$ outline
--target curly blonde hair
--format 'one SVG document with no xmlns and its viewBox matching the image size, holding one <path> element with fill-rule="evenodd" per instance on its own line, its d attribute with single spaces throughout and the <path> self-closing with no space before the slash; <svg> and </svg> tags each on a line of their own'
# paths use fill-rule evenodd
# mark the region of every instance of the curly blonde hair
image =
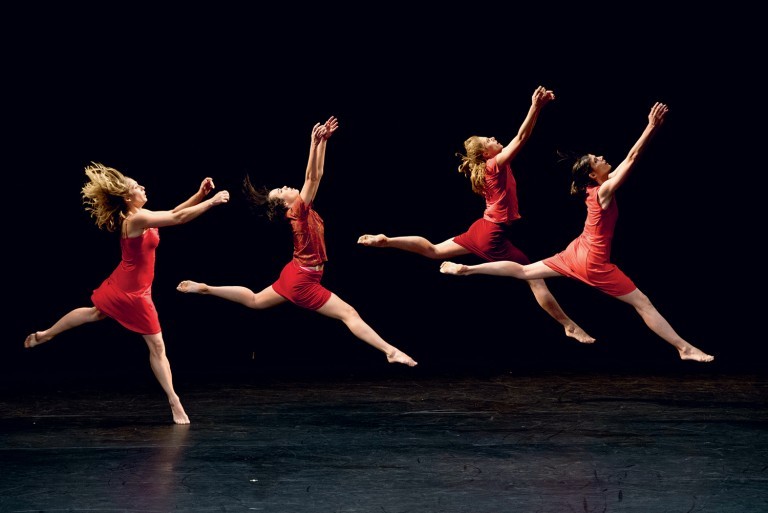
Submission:
<svg viewBox="0 0 768 513">
<path fill-rule="evenodd" d="M 127 177 L 117 170 L 99 163 L 93 162 L 85 168 L 85 173 L 89 180 L 83 187 L 81 191 L 85 208 L 95 220 L 97 226 L 110 232 L 116 231 L 126 217 L 126 204 L 125 199 L 130 191 L 130 181 Z"/>
<path fill-rule="evenodd" d="M 464 146 L 466 154 L 456 153 L 456 156 L 460 157 L 461 163 L 458 168 L 458 171 L 468 177 L 470 180 L 473 192 L 484 197 L 485 189 L 485 182 L 486 160 L 484 154 L 486 147 L 482 140 L 479 136 L 472 136 L 464 141 Z"/>
</svg>

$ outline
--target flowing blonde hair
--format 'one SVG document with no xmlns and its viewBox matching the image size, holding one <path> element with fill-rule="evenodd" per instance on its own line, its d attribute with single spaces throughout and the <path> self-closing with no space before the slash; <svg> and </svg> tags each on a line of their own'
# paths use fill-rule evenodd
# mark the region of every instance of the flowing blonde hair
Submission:
<svg viewBox="0 0 768 513">
<path fill-rule="evenodd" d="M 97 226 L 110 232 L 116 231 L 126 217 L 126 206 L 125 199 L 130 191 L 130 184 L 129 179 L 116 169 L 105 166 L 100 163 L 93 162 L 85 168 L 85 173 L 89 180 L 83 187 L 81 191 L 85 208 L 95 220 Z"/>
<path fill-rule="evenodd" d="M 460 157 L 461 161 L 458 171 L 468 177 L 470 180 L 473 192 L 484 197 L 485 189 L 485 181 L 486 159 L 483 155 L 486 147 L 479 136 L 472 136 L 464 141 L 464 146 L 466 154 L 456 153 L 456 156 Z"/>
</svg>

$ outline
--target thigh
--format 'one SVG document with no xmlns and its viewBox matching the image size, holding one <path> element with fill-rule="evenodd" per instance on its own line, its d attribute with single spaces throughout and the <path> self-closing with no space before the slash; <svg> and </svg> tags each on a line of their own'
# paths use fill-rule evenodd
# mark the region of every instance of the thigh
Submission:
<svg viewBox="0 0 768 513">
<path fill-rule="evenodd" d="M 526 280 L 535 280 L 558 277 L 564 277 L 564 275 L 546 265 L 543 261 L 538 261 L 533 263 L 529 264 L 524 267 L 525 270 Z"/>
<path fill-rule="evenodd" d="M 336 319 L 343 319 L 350 311 L 354 311 L 353 307 L 340 298 L 335 293 L 331 293 L 330 297 L 323 306 L 314 311 L 324 315 Z"/>
<path fill-rule="evenodd" d="M 254 308 L 264 309 L 276 306 L 287 301 L 287 299 L 275 291 L 271 284 L 259 292 L 253 295 Z"/>
<path fill-rule="evenodd" d="M 640 308 L 644 306 L 648 303 L 648 297 L 637 288 L 635 288 L 632 292 L 622 295 L 612 296 L 621 301 L 631 305 L 636 308 Z"/>
<path fill-rule="evenodd" d="M 445 259 L 463 255 L 470 254 L 470 251 L 455 242 L 453 238 L 447 240 L 435 245 L 435 254 L 437 259 Z"/>
</svg>

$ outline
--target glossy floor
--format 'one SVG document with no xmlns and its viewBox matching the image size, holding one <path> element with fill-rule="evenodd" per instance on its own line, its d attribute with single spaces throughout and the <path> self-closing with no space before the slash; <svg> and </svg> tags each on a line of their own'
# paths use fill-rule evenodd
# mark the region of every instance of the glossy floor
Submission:
<svg viewBox="0 0 768 513">
<path fill-rule="evenodd" d="M 409 378 L 391 377 L 302 380 L 204 380 L 185 386 L 183 397 L 192 425 L 174 426 L 156 384 L 114 388 L 85 385 L 5 387 L 0 396 L 0 512 L 83 511 L 199 512 L 220 511 L 311 512 L 645 512 L 768 512 L 768 378 L 749 375 L 525 374 L 502 373 L 494 376 Z"/>
</svg>

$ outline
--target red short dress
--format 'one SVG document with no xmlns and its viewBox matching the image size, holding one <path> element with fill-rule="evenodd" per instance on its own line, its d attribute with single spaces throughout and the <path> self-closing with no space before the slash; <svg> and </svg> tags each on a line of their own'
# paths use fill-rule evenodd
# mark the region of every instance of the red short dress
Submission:
<svg viewBox="0 0 768 513">
<path fill-rule="evenodd" d="M 599 186 L 587 187 L 587 196 L 585 200 L 587 208 L 587 216 L 582 234 L 571 242 L 564 251 L 543 260 L 544 264 L 563 275 L 583 282 L 611 296 L 622 296 L 633 291 L 638 287 L 615 264 L 610 263 L 611 244 L 618 215 L 617 201 L 615 195 L 608 207 L 604 211 L 600 206 L 598 199 Z"/>
<path fill-rule="evenodd" d="M 122 259 L 110 276 L 93 292 L 91 299 L 95 307 L 106 315 L 114 319 L 128 329 L 143 335 L 157 334 L 162 331 L 151 293 L 151 288 L 154 277 L 155 251 L 159 243 L 159 232 L 157 228 L 148 228 L 140 237 L 120 239 Z"/>
</svg>

